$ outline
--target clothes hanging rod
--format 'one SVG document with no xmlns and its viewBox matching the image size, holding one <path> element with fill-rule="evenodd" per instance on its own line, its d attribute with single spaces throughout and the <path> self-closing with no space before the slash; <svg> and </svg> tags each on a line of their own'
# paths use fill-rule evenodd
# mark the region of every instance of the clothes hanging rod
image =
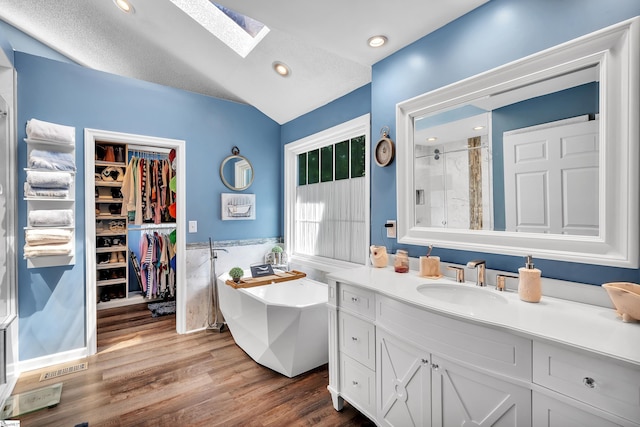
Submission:
<svg viewBox="0 0 640 427">
<path fill-rule="evenodd" d="M 164 154 L 168 155 L 170 153 L 171 149 L 165 148 L 146 146 L 140 145 L 128 145 L 128 149 L 130 152 L 133 151 L 149 153 L 156 154 Z"/>
<path fill-rule="evenodd" d="M 486 144 L 481 144 L 483 145 L 473 147 L 469 147 L 457 149 L 446 151 L 441 151 L 437 153 L 424 154 L 415 156 L 416 159 L 420 158 L 429 157 L 433 157 L 437 154 L 439 155 L 443 155 L 452 153 L 468 151 L 485 148 L 491 148 Z"/>
<path fill-rule="evenodd" d="M 128 230 L 133 231 L 146 231 L 161 230 L 174 229 L 177 227 L 176 223 L 162 223 L 160 224 L 152 224 L 130 225 L 128 226 Z"/>
</svg>

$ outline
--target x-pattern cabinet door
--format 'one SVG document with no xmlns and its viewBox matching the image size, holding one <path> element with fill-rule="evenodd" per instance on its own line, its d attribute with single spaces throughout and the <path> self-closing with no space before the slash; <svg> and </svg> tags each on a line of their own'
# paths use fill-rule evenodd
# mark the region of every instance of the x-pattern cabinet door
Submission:
<svg viewBox="0 0 640 427">
<path fill-rule="evenodd" d="M 432 355 L 431 367 L 432 379 L 432 422 L 433 427 L 458 426 L 466 427 L 477 426 L 508 426 L 512 427 L 531 426 L 531 390 L 517 385 L 450 362 Z"/>
<path fill-rule="evenodd" d="M 430 389 L 431 373 L 429 367 L 429 354 L 393 337 L 378 328 L 376 332 L 378 346 L 377 369 L 379 393 L 378 398 L 378 420 L 382 425 L 399 427 L 422 426 L 430 426 Z"/>
</svg>

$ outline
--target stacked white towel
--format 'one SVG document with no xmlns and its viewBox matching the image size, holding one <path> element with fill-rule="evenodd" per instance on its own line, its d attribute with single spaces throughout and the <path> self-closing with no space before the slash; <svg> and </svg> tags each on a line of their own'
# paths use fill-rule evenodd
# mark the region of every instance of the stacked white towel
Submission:
<svg viewBox="0 0 640 427">
<path fill-rule="evenodd" d="M 67 189 L 43 188 L 35 187 L 31 187 L 30 184 L 25 182 L 24 185 L 24 191 L 25 197 L 30 198 L 41 198 L 64 199 L 69 198 L 70 191 Z"/>
<path fill-rule="evenodd" d="M 75 144 L 75 127 L 67 126 L 34 119 L 33 118 L 27 121 L 26 128 L 27 138 L 33 140 L 47 141 L 71 145 Z"/>
<path fill-rule="evenodd" d="M 33 210 L 28 213 L 28 222 L 31 227 L 53 227 L 72 226 L 74 222 L 73 213 L 72 209 L 61 209 L 57 210 Z"/>
<path fill-rule="evenodd" d="M 52 245 L 70 243 L 73 234 L 72 230 L 67 229 L 47 228 L 42 229 L 29 229 L 25 231 L 25 241 L 30 246 Z"/>
<path fill-rule="evenodd" d="M 29 153 L 28 167 L 32 169 L 54 170 L 63 171 L 76 171 L 75 159 L 72 153 L 60 152 L 34 149 Z"/>
<path fill-rule="evenodd" d="M 70 255 L 72 251 L 72 246 L 71 243 L 63 244 L 44 245 L 36 246 L 24 245 L 24 258 L 33 258 L 43 256 Z"/>
<path fill-rule="evenodd" d="M 72 182 L 73 178 L 72 174 L 68 172 L 28 171 L 27 172 L 27 183 L 33 188 L 67 189 L 69 188 Z"/>
</svg>

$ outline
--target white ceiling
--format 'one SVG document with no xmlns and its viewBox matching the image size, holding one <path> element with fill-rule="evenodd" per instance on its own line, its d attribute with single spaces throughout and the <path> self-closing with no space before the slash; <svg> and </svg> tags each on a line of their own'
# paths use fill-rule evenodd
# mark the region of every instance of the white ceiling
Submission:
<svg viewBox="0 0 640 427">
<path fill-rule="evenodd" d="M 332 101 L 370 82 L 372 65 L 396 51 L 479 6 L 489 0 L 326 0 L 313 2 L 285 0 L 217 0 L 223 5 L 265 23 L 271 30 L 260 44 L 244 59 L 201 27 L 168 0 L 130 0 L 136 10 L 134 14 L 126 14 L 117 9 L 112 0 L 0 0 L 0 18 L 78 63 L 94 69 L 252 105 L 277 122 L 282 124 Z M 367 46 L 367 38 L 383 33 L 390 39 L 386 46 L 376 49 Z M 291 67 L 293 73 L 287 78 L 280 77 L 272 69 L 273 61 L 282 61 Z"/>
</svg>

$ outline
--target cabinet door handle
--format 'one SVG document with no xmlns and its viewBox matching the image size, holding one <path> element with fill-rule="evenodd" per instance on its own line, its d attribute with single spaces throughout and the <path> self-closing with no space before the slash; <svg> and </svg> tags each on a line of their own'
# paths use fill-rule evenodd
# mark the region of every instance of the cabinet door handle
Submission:
<svg viewBox="0 0 640 427">
<path fill-rule="evenodd" d="M 356 385 L 357 387 L 359 383 L 358 382 L 358 381 L 353 380 L 352 383 L 355 388 Z"/>
<path fill-rule="evenodd" d="M 358 338 L 354 336 L 352 336 L 352 341 L 357 342 L 358 340 Z"/>
<path fill-rule="evenodd" d="M 589 377 L 584 377 L 583 380 L 584 385 L 589 388 L 595 388 L 596 384 L 595 380 L 593 378 Z"/>
<path fill-rule="evenodd" d="M 355 303 L 359 301 L 359 298 L 357 297 L 351 297 L 351 301 Z"/>
<path fill-rule="evenodd" d="M 421 363 L 425 365 L 428 365 L 429 364 L 429 360 L 427 359 L 421 359 Z"/>
<path fill-rule="evenodd" d="M 439 365 L 437 364 L 432 364 L 432 369 L 435 371 L 439 370 Z"/>
</svg>

